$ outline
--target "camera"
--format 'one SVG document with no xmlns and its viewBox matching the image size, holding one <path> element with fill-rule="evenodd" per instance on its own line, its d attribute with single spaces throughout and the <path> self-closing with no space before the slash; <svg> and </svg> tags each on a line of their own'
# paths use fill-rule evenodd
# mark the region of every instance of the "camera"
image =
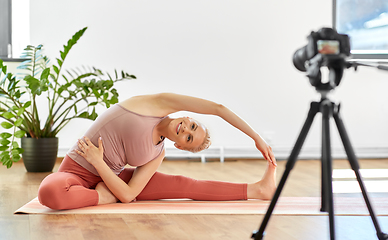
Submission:
<svg viewBox="0 0 388 240">
<path fill-rule="evenodd" d="M 338 34 L 334 29 L 330 28 L 322 28 L 316 32 L 312 31 L 310 35 L 307 37 L 308 41 L 307 45 L 297 50 L 293 56 L 293 62 L 295 67 L 299 70 L 305 72 L 306 70 L 306 61 L 311 60 L 315 55 L 320 54 L 325 55 L 325 57 L 330 59 L 335 58 L 342 57 L 342 58 L 350 56 L 350 41 L 348 35 L 342 34 Z"/>
<path fill-rule="evenodd" d="M 310 35 L 307 37 L 308 41 L 307 45 L 297 50 L 293 56 L 293 63 L 296 68 L 302 72 L 306 72 L 312 86 L 316 87 L 319 90 L 330 90 L 338 86 L 343 75 L 343 71 L 346 66 L 345 58 L 350 57 L 350 41 L 348 36 L 344 34 L 338 34 L 333 28 L 322 28 L 316 32 L 312 31 Z M 321 72 L 320 70 L 321 66 L 327 66 L 330 72 L 328 83 L 321 83 Z"/>
</svg>

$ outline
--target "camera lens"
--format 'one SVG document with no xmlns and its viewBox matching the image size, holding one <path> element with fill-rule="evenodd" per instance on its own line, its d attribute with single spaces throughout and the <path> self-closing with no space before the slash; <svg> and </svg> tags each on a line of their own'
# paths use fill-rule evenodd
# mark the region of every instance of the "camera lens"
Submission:
<svg viewBox="0 0 388 240">
<path fill-rule="evenodd" d="M 296 68 L 300 71 L 305 72 L 306 70 L 305 63 L 307 59 L 306 50 L 306 46 L 304 46 L 296 51 L 293 56 L 293 63 Z"/>
</svg>

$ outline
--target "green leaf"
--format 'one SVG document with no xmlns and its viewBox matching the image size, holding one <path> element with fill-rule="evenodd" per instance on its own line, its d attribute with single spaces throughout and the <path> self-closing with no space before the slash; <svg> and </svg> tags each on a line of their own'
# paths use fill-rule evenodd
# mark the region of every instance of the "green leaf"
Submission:
<svg viewBox="0 0 388 240">
<path fill-rule="evenodd" d="M 108 90 L 112 87 L 113 87 L 114 83 L 112 80 L 107 80 L 102 83 L 104 84 L 102 84 L 105 89 Z"/>
<path fill-rule="evenodd" d="M 69 70 L 66 70 L 67 74 L 68 73 L 73 79 L 74 77 Z"/>
<path fill-rule="evenodd" d="M 8 146 L 0 146 L 0 151 L 6 151 L 8 148 Z"/>
<path fill-rule="evenodd" d="M 8 90 L 10 92 L 15 89 L 16 85 L 16 83 L 15 78 L 11 78 L 11 79 L 8 78 L 10 82 L 9 81 Z"/>
<path fill-rule="evenodd" d="M 19 146 L 17 142 L 15 141 L 13 141 L 12 143 L 12 147 L 15 149 L 20 147 Z"/>
<path fill-rule="evenodd" d="M 78 88 L 80 88 L 84 86 L 84 84 L 79 81 L 74 81 L 73 84 Z"/>
<path fill-rule="evenodd" d="M 107 91 L 106 94 L 105 92 L 103 96 L 104 100 L 105 101 L 108 99 L 109 95 L 109 94 Z"/>
<path fill-rule="evenodd" d="M 41 95 L 41 93 L 48 90 L 48 83 L 49 85 L 48 77 L 50 73 L 50 69 L 48 68 L 46 68 L 42 71 L 41 76 L 41 81 L 29 75 L 24 78 L 26 79 L 24 79 L 28 85 L 28 86 L 31 90 L 32 94 Z"/>
<path fill-rule="evenodd" d="M 2 158 L 3 165 L 7 166 L 7 168 L 10 168 L 12 166 L 12 162 L 9 157 L 10 156 Z"/>
<path fill-rule="evenodd" d="M 15 96 L 18 100 L 19 99 L 21 95 L 20 90 L 18 90 L 15 92 Z"/>
<path fill-rule="evenodd" d="M 66 86 L 62 85 L 64 86 L 59 87 L 57 92 L 59 96 L 60 94 L 61 96 L 61 94 L 66 88 Z"/>
<path fill-rule="evenodd" d="M 20 118 L 16 120 L 14 124 L 16 127 L 17 127 L 21 126 L 23 122 L 23 118 Z"/>
<path fill-rule="evenodd" d="M 95 108 L 93 108 L 92 114 L 90 114 L 88 118 L 94 121 L 98 116 L 99 115 L 95 112 Z"/>
<path fill-rule="evenodd" d="M 61 59 L 64 60 L 66 56 L 66 54 L 62 51 L 60 51 Z M 65 47 L 65 46 L 64 45 L 64 47 Z"/>
<path fill-rule="evenodd" d="M 21 107 L 23 108 L 18 109 L 17 116 L 20 116 L 24 113 L 25 109 L 26 108 Z"/>
<path fill-rule="evenodd" d="M 40 84 L 40 91 L 43 92 L 48 90 L 48 84 L 49 86 L 48 79 L 43 79 Z"/>
<path fill-rule="evenodd" d="M 19 161 L 21 158 L 20 154 L 16 153 L 18 154 L 12 154 L 12 161 L 15 162 Z"/>
<path fill-rule="evenodd" d="M 23 108 L 26 108 L 30 106 L 31 105 L 31 101 L 27 101 L 24 105 Z"/>
<path fill-rule="evenodd" d="M 69 39 L 68 43 L 64 47 L 64 51 L 60 51 L 60 53 L 62 61 L 66 58 L 67 55 L 70 50 L 77 42 L 82 36 L 86 30 L 88 28 L 86 27 L 85 27 L 74 34 L 71 39 Z"/>
<path fill-rule="evenodd" d="M 19 155 L 19 154 L 18 150 L 14 149 L 11 151 L 12 156 L 13 155 Z"/>
<path fill-rule="evenodd" d="M 9 155 L 9 151 L 4 152 L 4 151 L 0 153 L 0 157 L 2 157 L 6 155 Z"/>
<path fill-rule="evenodd" d="M 0 142 L 1 145 L 6 146 L 10 143 L 10 141 L 5 139 L 1 139 Z"/>
<path fill-rule="evenodd" d="M 9 129 L 13 127 L 13 125 L 7 122 L 3 122 L 0 124 L 3 128 L 8 129 Z"/>
<path fill-rule="evenodd" d="M 10 112 L 5 112 L 4 114 L 3 112 L 3 117 L 7 119 L 10 119 L 16 116 L 12 113 Z"/>
<path fill-rule="evenodd" d="M 79 118 L 88 118 L 89 117 L 89 113 L 86 111 L 82 113 L 77 116 Z"/>
<path fill-rule="evenodd" d="M 56 60 L 57 60 L 59 67 L 61 67 L 63 63 L 63 61 L 61 61 L 61 60 L 57 58 Z"/>
<path fill-rule="evenodd" d="M 85 92 L 87 96 L 90 92 L 88 89 L 88 87 L 84 86 L 83 87 L 84 92 L 85 90 Z"/>
<path fill-rule="evenodd" d="M 118 98 L 114 96 L 110 99 L 109 103 L 112 104 L 118 103 Z"/>
<path fill-rule="evenodd" d="M 3 133 L 1 133 L 0 136 L 1 138 L 6 139 L 12 136 L 12 134 L 5 132 Z"/>
<path fill-rule="evenodd" d="M 92 91 L 96 97 L 97 98 L 99 98 L 101 96 L 97 90 L 96 89 L 92 89 Z"/>
<path fill-rule="evenodd" d="M 50 68 L 45 68 L 42 72 L 40 79 L 43 80 L 47 80 L 48 77 L 50 73 Z"/>
<path fill-rule="evenodd" d="M 18 138 L 21 138 L 25 136 L 25 131 L 21 130 L 19 130 L 15 132 L 14 136 Z"/>
<path fill-rule="evenodd" d="M 57 66 L 53 65 L 53 68 L 56 74 L 58 75 L 59 73 L 59 68 Z"/>
<path fill-rule="evenodd" d="M 24 151 L 24 149 L 22 148 L 14 148 L 20 153 L 18 154 L 22 154 Z"/>
<path fill-rule="evenodd" d="M 69 80 L 65 77 L 67 76 L 63 75 L 62 76 L 65 80 L 68 84 L 69 82 Z"/>
<path fill-rule="evenodd" d="M 24 78 L 24 79 L 28 85 L 28 86 L 31 90 L 32 94 L 36 94 L 40 95 L 40 81 L 37 79 L 29 75 Z"/>
<path fill-rule="evenodd" d="M 6 165 L 8 170 L 10 168 L 12 167 L 12 161 L 9 159 Z"/>
<path fill-rule="evenodd" d="M 88 105 L 89 106 L 95 106 L 99 103 L 97 101 L 95 102 L 93 102 Z"/>
</svg>

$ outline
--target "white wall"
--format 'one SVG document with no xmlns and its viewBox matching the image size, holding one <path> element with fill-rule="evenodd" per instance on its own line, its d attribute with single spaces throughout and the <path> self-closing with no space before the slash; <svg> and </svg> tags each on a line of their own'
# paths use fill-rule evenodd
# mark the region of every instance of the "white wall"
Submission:
<svg viewBox="0 0 388 240">
<path fill-rule="evenodd" d="M 47 54 L 54 60 L 62 46 L 74 33 L 85 26 L 89 28 L 67 59 L 66 67 L 89 65 L 107 70 L 122 69 L 137 76 L 138 80 L 121 83 L 116 86 L 120 94 L 120 100 L 136 95 L 161 92 L 173 92 L 206 98 L 226 105 L 242 117 L 265 138 L 270 142 L 279 158 L 288 156 L 307 114 L 310 101 L 320 99 L 303 74 L 294 68 L 291 59 L 294 51 L 307 43 L 306 36 L 312 31 L 331 24 L 331 1 L 309 0 L 282 1 L 226 0 L 149 0 L 137 1 L 69 0 L 65 1 L 35 0 L 31 4 L 31 44 L 45 44 Z M 358 154 L 365 157 L 388 157 L 388 93 L 388 81 L 386 73 L 373 69 L 360 68 L 358 72 L 347 70 L 341 84 L 335 91 L 333 98 L 342 102 L 342 114 L 353 144 Z M 209 127 L 213 138 L 213 146 L 223 146 L 230 155 L 237 152 L 242 156 L 260 155 L 248 137 L 229 126 L 217 117 L 196 116 Z M 77 140 L 91 123 L 86 120 L 74 120 L 59 134 L 61 155 Z M 320 114 L 307 139 L 301 157 L 320 157 Z M 333 131 L 333 152 L 336 157 L 343 156 L 338 134 Z M 170 142 L 167 147 L 173 147 Z"/>
</svg>

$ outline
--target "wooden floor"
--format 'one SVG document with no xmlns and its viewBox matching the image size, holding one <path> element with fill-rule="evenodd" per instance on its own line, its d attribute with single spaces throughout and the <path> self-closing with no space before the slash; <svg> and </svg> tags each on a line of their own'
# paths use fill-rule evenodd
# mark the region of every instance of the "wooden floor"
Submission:
<svg viewBox="0 0 388 240">
<path fill-rule="evenodd" d="M 13 212 L 36 196 L 39 185 L 42 180 L 49 173 L 27 173 L 22 163 L 16 163 L 10 170 L 0 165 L 0 240 L 19 240 L 69 239 L 73 240 L 84 239 L 110 239 L 114 240 L 127 239 L 158 240 L 158 239 L 173 240 L 197 239 L 202 240 L 219 239 L 230 240 L 250 239 L 251 232 L 257 229 L 264 215 L 123 215 L 117 214 L 105 215 L 14 215 Z M 259 180 L 265 169 L 266 162 L 262 160 L 238 160 L 221 163 L 217 161 L 204 163 L 197 161 L 174 161 L 164 161 L 159 171 L 171 174 L 180 174 L 200 179 L 222 180 L 237 182 L 254 182 Z M 312 240 L 328 239 L 328 216 L 279 216 L 273 215 L 267 227 L 265 240 Z M 281 196 L 320 196 L 320 160 L 299 160 L 290 175 Z M 336 239 L 357 239 L 366 240 L 377 239 L 374 228 L 369 216 L 336 216 Z M 376 159 L 372 160 L 360 160 L 361 168 L 383 168 L 388 169 L 388 159 Z M 378 217 L 380 225 L 383 231 L 388 232 L 388 217 Z M 348 162 L 344 160 L 334 160 L 334 168 L 349 168 Z M 279 161 L 278 166 L 278 182 L 284 170 L 285 161 Z M 383 196 L 387 197 L 387 193 L 371 194 L 371 198 Z M 358 194 L 349 194 L 354 197 L 362 197 Z M 58 170 L 59 162 L 55 166 L 54 171 Z"/>
</svg>

